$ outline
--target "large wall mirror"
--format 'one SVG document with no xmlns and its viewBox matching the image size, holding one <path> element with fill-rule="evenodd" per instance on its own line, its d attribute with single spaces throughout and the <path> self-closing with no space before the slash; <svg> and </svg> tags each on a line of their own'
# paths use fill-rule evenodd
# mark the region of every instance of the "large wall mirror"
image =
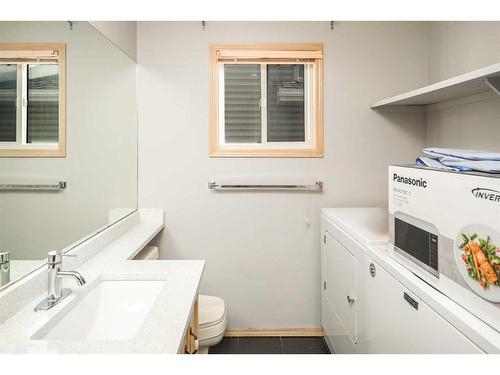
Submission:
<svg viewBox="0 0 500 375">
<path fill-rule="evenodd" d="M 137 100 L 136 63 L 98 31 L 89 22 L 0 22 L 0 264 L 4 269 L 1 273 L 0 288 L 43 265 L 50 250 L 66 250 L 131 213 L 137 209 Z"/>
</svg>

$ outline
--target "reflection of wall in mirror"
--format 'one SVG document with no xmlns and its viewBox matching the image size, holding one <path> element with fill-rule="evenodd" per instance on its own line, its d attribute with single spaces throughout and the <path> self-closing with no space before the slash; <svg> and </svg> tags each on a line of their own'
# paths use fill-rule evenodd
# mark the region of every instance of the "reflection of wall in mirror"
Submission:
<svg viewBox="0 0 500 375">
<path fill-rule="evenodd" d="M 48 251 L 65 247 L 94 231 L 108 225 L 110 217 L 114 222 L 137 207 L 137 161 L 136 64 L 87 22 L 75 22 L 71 31 L 66 22 L 0 22 L 0 43 L 29 42 L 33 43 L 50 42 L 66 43 L 67 131 L 67 156 L 63 158 L 0 158 L 0 180 L 33 181 L 46 181 L 54 177 L 56 182 L 63 178 L 68 184 L 66 189 L 55 192 L 0 192 L 2 203 L 0 211 L 0 251 L 11 251 L 12 259 L 21 260 L 44 259 Z"/>
<path fill-rule="evenodd" d="M 113 42 L 119 48 L 135 61 L 137 61 L 137 21 L 88 21 L 93 26 L 107 38 Z"/>
</svg>

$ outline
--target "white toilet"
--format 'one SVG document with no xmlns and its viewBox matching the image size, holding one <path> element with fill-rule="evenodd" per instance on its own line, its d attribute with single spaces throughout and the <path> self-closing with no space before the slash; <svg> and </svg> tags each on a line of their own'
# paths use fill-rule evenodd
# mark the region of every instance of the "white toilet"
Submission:
<svg viewBox="0 0 500 375">
<path fill-rule="evenodd" d="M 199 354 L 207 354 L 209 347 L 216 345 L 222 340 L 227 324 L 227 318 L 224 301 L 219 297 L 204 295 L 199 295 L 198 304 L 199 328 Z"/>
<path fill-rule="evenodd" d="M 199 295 L 198 300 L 199 339 L 199 348 L 198 353 L 203 354 L 207 354 L 209 350 L 209 347 L 216 345 L 222 340 L 227 324 L 227 316 L 224 301 L 220 298 L 215 296 Z M 158 248 L 155 246 L 148 246 L 141 251 L 134 259 L 137 260 L 159 260 L 159 255 Z"/>
</svg>

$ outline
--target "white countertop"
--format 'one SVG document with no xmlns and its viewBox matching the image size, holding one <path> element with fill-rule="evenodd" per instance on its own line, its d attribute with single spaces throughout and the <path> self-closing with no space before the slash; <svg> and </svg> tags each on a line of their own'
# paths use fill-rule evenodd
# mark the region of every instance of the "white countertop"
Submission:
<svg viewBox="0 0 500 375">
<path fill-rule="evenodd" d="M 134 257 L 163 227 L 163 223 L 137 223 L 107 246 L 76 269 L 84 276 L 87 282 L 84 286 L 79 287 L 70 279 L 64 279 L 65 286 L 73 290 L 73 294 L 48 311 L 33 312 L 34 306 L 45 297 L 45 293 L 35 296 L 30 303 L 18 311 L 0 326 L 0 353 L 177 353 L 181 350 L 185 333 L 198 291 L 205 264 L 204 260 L 163 260 L 159 261 L 127 260 Z M 98 340 L 75 341 L 63 340 L 31 340 L 34 333 L 47 324 L 53 325 L 67 311 L 76 305 L 100 279 L 155 280 L 166 280 L 164 285 L 136 335 L 131 340 L 116 340 L 112 341 Z"/>
<path fill-rule="evenodd" d="M 379 207 L 344 207 L 342 208 L 322 208 L 322 215 L 330 220 L 356 240 L 361 244 L 365 246 L 372 245 L 381 245 L 387 243 L 389 239 L 388 228 L 388 217 L 386 209 Z"/>
</svg>

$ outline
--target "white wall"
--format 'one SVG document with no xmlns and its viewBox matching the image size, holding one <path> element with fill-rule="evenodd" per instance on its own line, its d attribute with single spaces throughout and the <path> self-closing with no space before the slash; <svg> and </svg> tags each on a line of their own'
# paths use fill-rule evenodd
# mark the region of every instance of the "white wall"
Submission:
<svg viewBox="0 0 500 375">
<path fill-rule="evenodd" d="M 429 27 L 429 73 L 430 81 L 434 82 L 499 62 L 500 58 L 500 22 L 430 22 Z M 496 151 L 500 151 L 500 125 L 500 98 L 492 96 L 489 100 L 427 112 L 427 145 L 433 146 L 482 149 Z"/>
<path fill-rule="evenodd" d="M 500 48 L 496 48 L 500 45 L 500 22 L 477 22 L 467 21 L 461 22 L 429 22 L 429 78 L 431 82 L 434 82 L 446 79 L 450 77 L 492 64 L 500 62 Z"/>
<path fill-rule="evenodd" d="M 92 25 L 107 38 L 125 53 L 135 61 L 137 60 L 137 21 L 91 21 L 90 24 Z"/>
<path fill-rule="evenodd" d="M 354 205 L 385 205 L 387 192 L 386 173 L 389 163 L 411 162 L 425 142 L 425 128 L 423 114 L 378 114 L 368 108 L 370 103 L 381 98 L 427 84 L 427 27 L 426 23 L 370 22 L 339 22 L 333 32 L 328 22 L 234 22 L 208 22 L 206 31 L 202 31 L 200 22 L 139 22 L 138 27 L 139 102 L 139 207 L 161 207 L 166 212 L 166 228 L 157 240 L 163 259 L 207 259 L 201 292 L 221 296 L 226 302 L 229 313 L 229 326 L 233 328 L 257 327 L 261 328 L 320 327 L 320 293 L 319 217 L 320 207 Z M 323 42 L 325 46 L 325 157 L 318 159 L 209 159 L 208 154 L 208 44 L 212 42 Z M 324 194 L 286 193 L 215 193 L 207 190 L 207 179 L 218 176 L 247 176 L 253 180 L 270 176 L 296 176 L 322 179 L 325 183 Z M 305 217 L 312 219 L 310 228 L 305 225 Z"/>
<path fill-rule="evenodd" d="M 64 248 L 92 232 L 107 225 L 109 210 L 119 208 L 134 210 L 137 206 L 137 81 L 136 64 L 86 22 L 75 22 L 72 32 L 66 22 L 0 22 L 0 42 L 66 42 L 67 157 L 62 158 L 0 158 L 0 181 L 21 182 L 68 181 L 67 189 L 60 192 L 0 192 L 0 251 L 12 251 L 12 259 L 45 259 L 48 251 Z"/>
</svg>

